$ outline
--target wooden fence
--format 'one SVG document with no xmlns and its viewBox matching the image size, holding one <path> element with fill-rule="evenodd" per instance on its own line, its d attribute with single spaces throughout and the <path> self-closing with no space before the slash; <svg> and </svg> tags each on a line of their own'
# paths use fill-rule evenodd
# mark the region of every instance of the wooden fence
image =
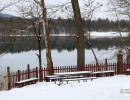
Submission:
<svg viewBox="0 0 130 100">
<path fill-rule="evenodd" d="M 101 71 L 108 71 L 113 70 L 115 71 L 115 75 L 120 74 L 129 74 L 125 71 L 128 69 L 130 69 L 130 62 L 129 64 L 127 63 L 107 63 L 107 60 L 105 60 L 105 63 L 101 64 L 99 64 L 99 66 L 94 65 L 96 64 L 87 64 L 84 68 L 83 70 L 86 71 L 90 71 L 94 72 Z M 11 72 L 10 74 L 10 70 L 9 66 L 7 69 L 8 73 L 8 87 L 9 91 L 10 89 L 15 87 L 15 83 L 18 81 L 25 80 L 31 78 L 35 78 L 33 77 L 39 78 L 39 72 L 38 67 L 34 68 L 35 69 L 30 69 L 30 67 L 28 64 L 27 69 L 28 70 L 24 70 L 22 71 L 18 70 L 17 72 Z M 80 70 L 80 67 L 77 68 L 77 66 L 57 66 L 59 67 L 54 67 L 53 70 L 54 73 L 69 72 L 74 72 Z M 48 74 L 49 69 L 48 71 L 48 69 L 44 67 L 44 69 L 43 67 L 41 71 L 43 78 L 43 80 L 46 81 L 46 77 Z M 121 66 L 122 66 L 122 68 L 117 68 Z"/>
</svg>

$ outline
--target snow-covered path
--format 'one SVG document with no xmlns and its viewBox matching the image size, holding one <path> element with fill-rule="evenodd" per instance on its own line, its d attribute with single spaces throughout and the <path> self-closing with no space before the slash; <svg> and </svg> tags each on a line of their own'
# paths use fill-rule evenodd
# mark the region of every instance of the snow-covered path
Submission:
<svg viewBox="0 0 130 100">
<path fill-rule="evenodd" d="M 1 91 L 0 94 L 0 100 L 130 100 L 130 74 L 129 76 L 123 75 L 119 75 L 117 76 L 109 77 L 99 78 L 95 80 L 86 82 L 79 82 L 81 83 L 75 82 L 71 82 L 68 84 L 64 83 L 63 85 L 59 86 L 53 83 L 53 82 L 51 83 L 43 82 L 32 85 L 26 86 L 22 88 L 16 88 L 9 91 Z M 126 90 L 127 88 L 127 92 Z"/>
</svg>

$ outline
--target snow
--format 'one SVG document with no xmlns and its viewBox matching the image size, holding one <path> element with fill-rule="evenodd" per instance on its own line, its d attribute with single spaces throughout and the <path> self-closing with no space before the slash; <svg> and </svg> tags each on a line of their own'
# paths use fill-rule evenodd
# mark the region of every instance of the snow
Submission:
<svg viewBox="0 0 130 100">
<path fill-rule="evenodd" d="M 94 31 L 90 33 L 91 38 L 99 38 L 106 37 L 111 38 L 116 37 L 120 37 L 120 36 L 119 32 L 94 32 Z M 53 34 L 55 33 L 51 34 L 49 35 L 51 36 L 74 36 L 77 34 L 67 34 L 64 32 L 59 34 Z M 121 32 L 122 37 L 127 37 L 129 33 L 130 32 Z M 23 34 L 21 35 L 9 35 L 12 36 L 29 36 L 24 34 Z M 88 36 L 88 33 L 85 33 L 85 36 Z M 28 35 L 31 36 L 36 36 L 34 35 Z"/>
<path fill-rule="evenodd" d="M 92 38 L 97 37 L 95 38 L 107 37 L 111 38 L 116 37 L 120 37 L 120 34 L 117 32 L 91 32 L 90 34 L 92 35 L 90 35 Z M 127 37 L 129 33 L 127 32 L 121 32 L 122 36 L 123 37 Z M 87 33 L 86 32 L 86 34 L 87 34 Z"/>
<path fill-rule="evenodd" d="M 120 34 L 117 32 L 92 32 L 90 33 L 91 35 L 90 34 L 91 38 L 99 38 L 106 37 L 111 38 L 116 37 L 120 37 Z M 71 34 L 62 33 L 58 34 L 51 34 L 51 36 L 74 36 L 76 34 Z M 129 33 L 127 32 L 121 32 L 122 37 L 127 37 Z M 86 34 L 85 32 L 85 36 L 88 36 L 87 32 Z"/>
<path fill-rule="evenodd" d="M 130 69 L 125 70 L 128 71 L 130 71 Z"/>
<path fill-rule="evenodd" d="M 79 71 L 75 72 L 70 72 L 58 73 L 54 73 L 54 75 L 73 75 L 80 74 L 84 74 L 93 73 L 90 71 Z"/>
<path fill-rule="evenodd" d="M 16 88 L 9 91 L 1 91 L 0 94 L 0 100 L 130 100 L 130 75 L 126 76 L 127 75 L 117 75 L 119 76 L 108 77 L 104 77 L 93 80 L 92 82 L 88 80 L 87 82 L 83 82 L 81 81 L 80 83 L 76 82 L 70 82 L 67 85 L 65 81 L 64 84 L 60 86 L 57 85 L 52 82 L 38 82 L 37 84 L 26 86 L 22 88 Z"/>
<path fill-rule="evenodd" d="M 101 71 L 93 72 L 94 74 L 103 73 L 111 73 L 116 71 L 112 70 L 110 71 Z"/>
<path fill-rule="evenodd" d="M 18 82 L 15 83 L 22 83 L 34 80 L 37 80 L 37 78 L 29 78 L 31 79 L 22 80 Z"/>
</svg>

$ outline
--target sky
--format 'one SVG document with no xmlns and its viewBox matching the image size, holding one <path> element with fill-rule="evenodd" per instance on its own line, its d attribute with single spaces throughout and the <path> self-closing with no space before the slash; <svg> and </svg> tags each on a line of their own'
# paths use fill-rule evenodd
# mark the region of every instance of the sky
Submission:
<svg viewBox="0 0 130 100">
<path fill-rule="evenodd" d="M 115 18 L 111 15 L 111 13 L 105 11 L 109 10 L 106 8 L 108 8 L 107 4 L 108 0 L 95 0 L 97 3 L 98 1 L 102 4 L 104 5 L 99 9 L 96 10 L 94 14 L 93 19 L 103 18 L 103 19 L 107 18 L 111 19 Z M 2 13 L 11 14 L 17 16 L 19 16 L 17 7 L 15 6 L 17 5 L 14 5 L 10 7 L 3 11 Z M 52 5 L 67 3 L 65 2 L 69 2 L 72 0 L 45 0 L 46 5 L 51 5 L 54 4 Z M 68 17 L 66 13 L 63 13 L 59 12 L 54 16 L 52 17 L 56 18 L 60 17 L 64 18 L 67 18 Z M 12 1 L 10 0 L 3 0 L 5 1 L 1 0 L 0 0 L 0 4 L 3 5 L 7 2 Z M 80 7 L 83 8 L 83 1 L 88 1 L 86 0 L 79 0 Z M 25 0 L 20 0 L 23 1 L 27 1 Z M 20 4 L 21 3 L 17 4 L 20 5 Z M 29 0 L 31 1 L 33 0 Z"/>
</svg>

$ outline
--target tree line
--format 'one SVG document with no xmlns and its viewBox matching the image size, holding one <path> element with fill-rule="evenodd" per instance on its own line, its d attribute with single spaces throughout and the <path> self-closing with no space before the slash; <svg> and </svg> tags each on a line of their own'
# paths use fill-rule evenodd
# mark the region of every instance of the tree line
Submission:
<svg viewBox="0 0 130 100">
<path fill-rule="evenodd" d="M 25 31 L 30 24 L 31 23 L 31 19 L 27 19 L 15 17 L 5 18 L 7 17 L 0 17 L 0 35 L 18 34 L 25 34 Z M 89 28 L 90 27 L 91 27 L 91 31 L 103 32 L 116 31 L 117 31 L 118 27 L 118 25 L 117 21 L 115 21 L 107 19 L 102 19 L 100 18 L 96 20 L 83 20 L 83 25 L 85 33 L 86 32 L 88 32 Z M 66 19 L 59 18 L 55 19 L 51 19 L 50 26 L 50 33 L 53 34 L 58 34 L 62 33 L 71 34 L 75 34 L 76 29 L 74 21 L 75 20 L 70 18 Z M 122 29 L 122 31 L 127 32 L 129 32 L 130 30 L 130 24 L 128 20 L 120 20 L 120 22 L 119 22 Z M 33 33 L 31 29 L 30 32 L 31 33 Z"/>
</svg>

